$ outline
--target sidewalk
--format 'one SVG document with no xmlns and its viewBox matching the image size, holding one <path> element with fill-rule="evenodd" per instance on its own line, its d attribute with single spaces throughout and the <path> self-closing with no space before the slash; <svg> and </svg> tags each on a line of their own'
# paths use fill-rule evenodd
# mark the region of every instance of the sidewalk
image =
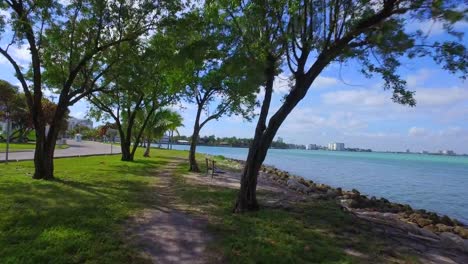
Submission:
<svg viewBox="0 0 468 264">
<path fill-rule="evenodd" d="M 98 142 L 88 141 L 77 142 L 73 140 L 66 140 L 69 148 L 65 149 L 56 149 L 54 153 L 54 158 L 63 157 L 68 157 L 83 156 L 96 155 L 115 154 L 120 153 L 120 146 L 114 144 L 111 151 L 111 145 Z M 22 152 L 13 152 L 9 153 L 9 161 L 13 161 L 34 160 L 34 151 L 24 151 Z M 5 153 L 0 153 L 0 162 L 5 162 Z"/>
</svg>

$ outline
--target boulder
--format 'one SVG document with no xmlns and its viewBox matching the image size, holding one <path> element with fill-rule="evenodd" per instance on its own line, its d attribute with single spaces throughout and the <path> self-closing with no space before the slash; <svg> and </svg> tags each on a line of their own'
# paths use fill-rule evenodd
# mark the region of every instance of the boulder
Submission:
<svg viewBox="0 0 468 264">
<path fill-rule="evenodd" d="M 468 229 L 460 226 L 455 226 L 457 227 L 453 228 L 453 231 L 463 238 L 466 239 L 468 239 Z"/>
<path fill-rule="evenodd" d="M 441 233 L 444 232 L 452 232 L 454 228 L 450 226 L 444 225 L 446 224 L 440 224 L 440 223 L 435 225 L 437 231 Z"/>
<path fill-rule="evenodd" d="M 452 220 L 446 215 L 444 215 L 444 216 L 440 218 L 440 222 L 443 224 L 450 226 L 453 226 L 454 224 Z"/>
<path fill-rule="evenodd" d="M 326 193 L 326 197 L 330 199 L 333 199 L 337 197 L 338 195 L 339 197 L 339 192 L 337 190 L 333 189 L 328 189 Z"/>
<path fill-rule="evenodd" d="M 419 225 L 417 226 L 424 227 L 432 224 L 432 221 L 429 219 L 422 217 L 418 218 L 417 219 L 416 217 L 415 222 Z"/>
<path fill-rule="evenodd" d="M 448 232 L 444 232 L 440 234 L 440 242 L 443 247 L 450 248 L 454 248 L 459 249 L 465 252 L 468 252 L 468 245 L 467 240 L 466 240 L 455 234 Z"/>
<path fill-rule="evenodd" d="M 291 178 L 287 181 L 287 185 L 290 189 L 303 193 L 307 193 L 309 189 L 308 188 L 308 187 L 300 183 L 297 179 L 293 178 Z"/>
</svg>

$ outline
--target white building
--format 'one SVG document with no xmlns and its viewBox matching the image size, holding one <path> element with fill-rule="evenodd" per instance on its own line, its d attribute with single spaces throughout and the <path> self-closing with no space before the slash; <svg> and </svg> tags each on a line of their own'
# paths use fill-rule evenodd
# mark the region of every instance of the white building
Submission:
<svg viewBox="0 0 468 264">
<path fill-rule="evenodd" d="M 451 150 L 443 150 L 442 153 L 444 155 L 455 155 L 455 152 Z"/>
<path fill-rule="evenodd" d="M 0 134 L 6 133 L 7 127 L 7 123 L 2 121 L 0 121 Z"/>
<path fill-rule="evenodd" d="M 72 117 L 71 116 L 68 120 L 68 130 L 71 130 L 78 126 L 83 126 L 87 127 L 91 129 L 93 128 L 93 122 L 89 119 L 80 119 Z"/>
<path fill-rule="evenodd" d="M 338 151 L 343 151 L 345 150 L 345 146 L 344 143 L 330 143 L 328 144 L 328 148 L 329 150 Z"/>
</svg>

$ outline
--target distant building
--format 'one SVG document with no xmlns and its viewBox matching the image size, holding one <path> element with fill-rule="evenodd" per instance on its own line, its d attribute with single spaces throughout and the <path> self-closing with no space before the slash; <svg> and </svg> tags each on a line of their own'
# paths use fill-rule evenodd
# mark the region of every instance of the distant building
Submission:
<svg viewBox="0 0 468 264">
<path fill-rule="evenodd" d="M 423 154 L 429 154 L 429 152 L 424 150 L 420 153 Z"/>
<path fill-rule="evenodd" d="M 179 144 L 188 145 L 190 142 L 187 140 L 177 140 L 178 145 Z"/>
<path fill-rule="evenodd" d="M 5 133 L 6 133 L 7 127 L 7 122 L 4 122 L 0 121 L 0 134 Z"/>
<path fill-rule="evenodd" d="M 444 155 L 455 155 L 455 152 L 451 150 L 443 150 L 442 153 Z"/>
<path fill-rule="evenodd" d="M 93 128 L 93 122 L 89 119 L 80 119 L 72 117 L 71 116 L 68 120 L 68 130 L 73 130 L 74 128 L 78 126 L 82 126 L 87 127 L 91 129 Z"/>
<path fill-rule="evenodd" d="M 330 143 L 328 144 L 328 148 L 329 150 L 338 151 L 343 151 L 345 150 L 345 146 L 344 143 Z"/>
<path fill-rule="evenodd" d="M 309 144 L 307 147 L 308 150 L 317 150 L 319 147 L 315 144 Z"/>
</svg>

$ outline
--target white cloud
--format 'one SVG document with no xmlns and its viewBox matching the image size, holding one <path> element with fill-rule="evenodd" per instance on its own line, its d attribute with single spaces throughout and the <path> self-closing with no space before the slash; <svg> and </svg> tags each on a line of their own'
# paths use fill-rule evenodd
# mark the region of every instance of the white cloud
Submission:
<svg viewBox="0 0 468 264">
<path fill-rule="evenodd" d="M 434 107 L 435 106 L 451 106 L 457 103 L 467 101 L 468 99 L 468 88 L 452 87 L 453 88 L 437 89 L 417 89 L 415 96 L 417 102 L 417 106 L 421 107 L 428 106 Z"/>
<path fill-rule="evenodd" d="M 321 96 L 324 103 L 329 105 L 358 106 L 382 106 L 389 102 L 388 97 L 382 91 L 362 89 L 356 90 L 348 90 L 338 91 L 326 93 Z"/>
<path fill-rule="evenodd" d="M 417 137 L 423 137 L 428 135 L 429 134 L 427 130 L 425 128 L 415 127 L 411 127 L 408 132 L 409 137 L 410 136 Z"/>
<path fill-rule="evenodd" d="M 315 88 L 320 89 L 329 87 L 338 84 L 338 80 L 334 78 L 330 77 L 322 76 L 320 76 L 316 78 L 317 79 L 313 82 L 312 87 Z"/>
<path fill-rule="evenodd" d="M 414 31 L 419 30 L 421 31 L 428 36 L 435 36 L 443 34 L 446 30 L 445 30 L 442 22 L 441 21 L 429 20 L 424 20 L 426 21 L 417 22 L 417 21 L 412 23 L 407 26 L 408 31 Z M 468 28 L 468 23 L 465 21 L 461 21 L 459 22 L 454 24 L 453 26 L 455 30 L 461 31 L 467 28 Z"/>
<path fill-rule="evenodd" d="M 296 108 L 285 122 L 283 129 L 289 133 L 329 129 L 341 131 L 344 130 L 348 131 L 353 130 L 358 130 L 367 127 L 367 122 L 361 119 L 351 112 L 341 111 L 337 111 L 326 114 L 317 113 L 319 112 L 312 108 Z"/>
<path fill-rule="evenodd" d="M 21 66 L 27 66 L 31 60 L 31 57 L 29 49 L 26 44 L 20 47 L 14 46 L 10 47 L 8 52 L 13 59 Z M 8 64 L 9 66 L 10 62 L 2 55 L 0 55 L 0 64 Z"/>
<path fill-rule="evenodd" d="M 283 75 L 285 74 L 279 74 L 275 79 L 273 84 L 273 88 L 274 92 L 281 94 L 286 94 L 290 91 L 292 84 L 289 76 Z"/>
<path fill-rule="evenodd" d="M 433 75 L 435 71 L 434 70 L 426 69 L 421 69 L 415 74 L 408 75 L 406 79 L 407 85 L 410 88 L 418 86 L 421 86 L 421 84 L 424 84 L 426 80 L 427 80 Z"/>
</svg>

